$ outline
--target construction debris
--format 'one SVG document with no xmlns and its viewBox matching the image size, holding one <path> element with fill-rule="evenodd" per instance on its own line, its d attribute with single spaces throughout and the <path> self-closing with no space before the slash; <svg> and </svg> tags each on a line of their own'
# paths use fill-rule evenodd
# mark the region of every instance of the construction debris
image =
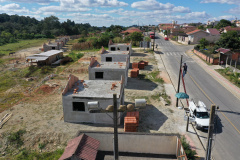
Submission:
<svg viewBox="0 0 240 160">
<path fill-rule="evenodd" d="M 0 130 L 4 124 L 11 118 L 12 114 L 13 113 L 9 114 L 8 113 L 1 119 L 0 124 Z"/>
</svg>

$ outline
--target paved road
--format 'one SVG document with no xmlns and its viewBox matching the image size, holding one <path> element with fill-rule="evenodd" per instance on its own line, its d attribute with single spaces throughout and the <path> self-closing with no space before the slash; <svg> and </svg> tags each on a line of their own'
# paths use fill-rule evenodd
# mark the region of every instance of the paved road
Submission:
<svg viewBox="0 0 240 160">
<path fill-rule="evenodd" d="M 234 160 L 238 160 L 240 155 L 240 100 L 235 97 L 234 95 L 221 85 L 213 78 L 187 54 L 184 52 L 194 47 L 192 46 L 177 45 L 168 41 L 166 41 L 159 35 L 155 42 L 158 44 L 158 48 L 160 48 L 161 53 L 160 55 L 162 58 L 173 82 L 176 89 L 177 84 L 179 68 L 180 56 L 183 55 L 183 61 L 187 63 L 188 67 L 188 73 L 185 77 L 186 89 L 191 98 L 198 100 L 202 100 L 208 107 L 210 109 L 211 104 L 214 103 L 220 107 L 220 111 L 217 112 L 217 126 L 216 131 L 214 137 L 212 155 L 217 160 L 229 159 Z M 207 132 L 198 131 L 205 146 L 206 145 Z M 180 91 L 184 92 L 182 85 Z"/>
</svg>

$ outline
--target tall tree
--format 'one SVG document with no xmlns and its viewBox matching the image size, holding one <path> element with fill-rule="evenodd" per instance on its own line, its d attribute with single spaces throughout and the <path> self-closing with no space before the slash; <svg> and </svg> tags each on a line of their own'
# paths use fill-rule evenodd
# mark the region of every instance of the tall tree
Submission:
<svg viewBox="0 0 240 160">
<path fill-rule="evenodd" d="M 229 31 L 226 33 L 221 34 L 221 38 L 219 40 L 216 44 L 220 47 L 224 48 L 233 49 L 233 50 L 238 49 L 240 48 L 239 45 L 240 47 L 240 42 L 239 38 L 240 38 L 237 32 L 235 31 Z"/>
</svg>

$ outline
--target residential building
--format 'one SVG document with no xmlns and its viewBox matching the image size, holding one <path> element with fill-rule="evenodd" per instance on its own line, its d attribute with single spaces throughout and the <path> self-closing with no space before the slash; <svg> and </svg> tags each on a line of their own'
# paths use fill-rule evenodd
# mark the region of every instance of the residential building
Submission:
<svg viewBox="0 0 240 160">
<path fill-rule="evenodd" d="M 101 51 L 100 49 L 101 58 L 101 62 L 129 62 L 125 65 L 127 65 L 127 68 L 129 68 L 130 60 L 130 51 L 118 51 L 120 50 L 114 51 L 109 51 L 104 49 L 104 47 L 102 47 Z"/>
<path fill-rule="evenodd" d="M 219 22 L 220 21 L 214 21 L 216 20 L 211 21 L 209 20 L 208 19 L 207 26 L 212 26 L 212 27 L 216 26 Z"/>
<path fill-rule="evenodd" d="M 234 27 L 228 26 L 223 28 L 223 32 L 226 33 L 229 31 L 237 31 L 239 35 L 240 33 L 240 27 Z"/>
<path fill-rule="evenodd" d="M 108 46 L 108 50 L 111 51 L 129 51 L 131 56 L 132 53 L 132 47 L 131 43 L 113 43 L 112 40 L 110 40 Z"/>
<path fill-rule="evenodd" d="M 45 65 L 50 65 L 55 62 L 63 58 L 63 51 L 57 50 L 49 50 L 51 51 L 44 52 L 37 54 L 36 54 L 26 57 L 27 62 L 28 62 L 32 65 L 42 66 Z"/>
<path fill-rule="evenodd" d="M 80 123 L 85 122 L 90 123 L 109 124 L 113 124 L 113 119 L 110 117 L 113 117 L 113 113 L 109 112 L 107 114 L 102 112 L 104 110 L 110 105 L 113 105 L 113 94 L 117 94 L 117 107 L 124 104 L 124 90 L 123 79 L 118 81 L 108 80 L 79 80 L 79 78 L 73 75 L 69 75 L 67 84 L 62 93 L 62 99 L 64 119 L 65 122 L 76 123 Z M 120 124 L 120 119 L 118 119 L 118 124 Z M 118 113 L 118 117 L 121 115 Z"/>
<path fill-rule="evenodd" d="M 211 35 L 214 36 L 220 35 L 219 31 L 215 28 L 207 28 L 206 31 L 207 32 Z"/>
<path fill-rule="evenodd" d="M 88 68 L 89 78 L 89 80 L 118 80 L 120 81 L 122 77 L 124 78 L 124 82 L 125 86 L 127 85 L 128 71 L 128 69 L 126 65 L 127 64 L 129 63 L 128 60 L 128 59 L 126 59 L 127 61 L 125 62 L 103 62 L 99 63 L 95 58 L 96 57 L 91 57 L 90 62 L 90 64 Z"/>
<path fill-rule="evenodd" d="M 64 152 L 60 158 L 58 159 L 61 160 L 95 160 L 97 155 L 98 150 L 100 143 L 99 141 L 85 134 L 81 134 L 81 135 L 69 141 L 66 148 L 65 148 Z"/>
</svg>

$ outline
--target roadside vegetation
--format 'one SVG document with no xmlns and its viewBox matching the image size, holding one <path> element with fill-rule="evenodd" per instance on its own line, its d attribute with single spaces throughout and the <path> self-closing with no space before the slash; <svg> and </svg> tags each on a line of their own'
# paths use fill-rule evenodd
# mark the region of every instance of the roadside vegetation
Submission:
<svg viewBox="0 0 240 160">
<path fill-rule="evenodd" d="M 191 149 L 191 147 L 188 142 L 187 142 L 185 137 L 183 136 L 182 135 L 181 139 L 180 139 L 185 152 L 188 159 L 189 160 L 195 160 L 196 158 L 195 154 L 196 155 L 197 154 L 196 151 Z"/>
<path fill-rule="evenodd" d="M 215 71 L 217 71 L 223 76 L 233 83 L 240 88 L 240 73 L 234 72 L 233 72 L 231 68 L 227 67 L 229 68 L 222 69 L 218 69 Z"/>
</svg>

